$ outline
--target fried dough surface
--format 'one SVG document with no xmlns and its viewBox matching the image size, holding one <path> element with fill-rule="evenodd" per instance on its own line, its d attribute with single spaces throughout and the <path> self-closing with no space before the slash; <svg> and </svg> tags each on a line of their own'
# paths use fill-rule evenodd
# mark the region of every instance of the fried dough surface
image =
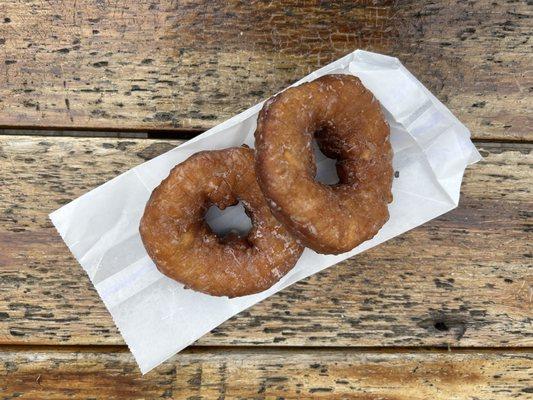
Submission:
<svg viewBox="0 0 533 400">
<path fill-rule="evenodd" d="M 387 206 L 392 200 L 391 188 L 393 175 L 392 160 L 392 151 L 389 139 L 389 127 L 383 116 L 379 103 L 357 78 L 351 75 L 327 75 L 313 81 L 286 90 L 266 102 L 258 117 L 258 125 L 255 133 L 256 169 L 259 184 L 274 215 L 306 246 L 320 253 L 335 254 L 346 252 L 374 236 L 389 218 Z M 328 157 L 335 159 L 339 183 L 331 186 L 315 181 L 316 167 L 312 145 L 314 136 L 322 152 Z"/>
<path fill-rule="evenodd" d="M 265 290 L 274 284 L 293 267 L 304 249 L 273 216 L 256 181 L 253 150 L 243 147 L 212 151 L 205 151 L 197 153 L 175 167 L 170 174 L 153 192 L 146 206 L 140 225 L 140 233 L 146 250 L 162 273 L 192 289 L 211 295 L 234 297 L 256 293 Z M 222 209 L 237 204 L 240 199 L 253 226 L 246 237 L 231 233 L 223 237 L 216 236 L 204 220 L 205 213 L 212 204 Z"/>
</svg>

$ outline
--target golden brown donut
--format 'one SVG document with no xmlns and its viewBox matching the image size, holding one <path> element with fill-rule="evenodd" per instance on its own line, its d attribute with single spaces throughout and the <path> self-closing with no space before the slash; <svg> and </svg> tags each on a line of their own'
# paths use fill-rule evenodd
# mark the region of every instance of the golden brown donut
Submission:
<svg viewBox="0 0 533 400">
<path fill-rule="evenodd" d="M 375 235 L 389 217 L 387 206 L 392 200 L 391 188 L 393 175 L 391 146 L 389 140 L 389 128 L 383 116 L 378 102 L 356 77 L 349 75 L 326 75 L 314 81 L 290 88 L 267 101 L 259 115 L 255 138 L 256 157 L 255 166 L 259 184 L 275 216 L 306 246 L 320 253 L 337 254 L 348 251 Z M 331 186 L 315 181 L 316 167 L 312 145 L 313 134 L 320 148 L 327 157 L 335 159 L 339 183 Z"/>
<path fill-rule="evenodd" d="M 273 217 L 256 181 L 253 151 L 243 147 L 197 153 L 173 168 L 169 175 L 153 192 L 146 206 L 140 225 L 140 233 L 147 252 L 162 273 L 192 289 L 212 295 L 234 297 L 252 294 L 265 290 L 274 284 L 294 266 L 303 249 L 279 222 Z M 252 228 L 245 239 L 233 233 L 221 238 L 214 234 L 204 219 L 204 215 L 212 204 L 222 209 L 236 204 L 241 200 L 252 223 Z"/>
</svg>

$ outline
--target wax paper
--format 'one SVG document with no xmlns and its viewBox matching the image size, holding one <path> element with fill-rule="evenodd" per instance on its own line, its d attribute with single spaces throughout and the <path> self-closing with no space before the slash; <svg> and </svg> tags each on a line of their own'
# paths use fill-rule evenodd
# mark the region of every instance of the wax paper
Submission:
<svg viewBox="0 0 533 400">
<path fill-rule="evenodd" d="M 257 114 L 262 107 L 261 103 L 226 121 L 167 153 L 135 167 L 80 197 L 52 213 L 50 217 L 65 242 L 85 271 L 114 320 L 137 362 L 142 373 L 146 373 L 225 321 L 245 309 L 296 282 L 418 226 L 456 207 L 459 200 L 461 182 L 466 166 L 481 159 L 470 139 L 470 132 L 395 58 L 360 50 L 356 51 L 310 74 L 295 84 L 306 82 L 329 73 L 352 74 L 359 77 L 380 102 L 391 128 L 391 140 L 394 152 L 394 169 L 399 172 L 393 183 L 394 201 L 389 205 L 390 219 L 373 239 L 342 255 L 320 255 L 307 248 L 295 267 L 273 287 L 261 293 L 238 298 L 214 297 L 191 290 L 161 274 L 148 256 L 142 244 L 138 230 L 139 222 L 150 193 L 168 174 L 171 168 L 197 151 L 224 148 L 246 144 L 253 148 Z M 245 228 L 248 220 L 237 206 L 226 213 L 209 212 L 208 221 L 217 230 L 228 226 Z M 334 165 L 319 154 L 317 162 L 322 181 L 334 179 Z"/>
</svg>

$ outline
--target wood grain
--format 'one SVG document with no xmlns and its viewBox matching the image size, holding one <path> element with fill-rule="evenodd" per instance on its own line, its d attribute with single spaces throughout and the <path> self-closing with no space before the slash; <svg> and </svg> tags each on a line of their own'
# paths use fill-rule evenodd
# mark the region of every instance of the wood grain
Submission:
<svg viewBox="0 0 533 400">
<path fill-rule="evenodd" d="M 531 346 L 533 342 L 531 316 L 533 276 L 531 272 L 532 241 L 531 232 L 533 205 L 531 195 L 533 184 L 531 144 L 480 144 L 485 161 L 467 169 L 459 208 L 427 224 L 299 283 L 240 314 L 200 340 L 199 345 L 364 346 Z M 48 213 L 120 173 L 180 143 L 145 140 L 123 140 L 99 138 L 21 137 L 0 137 L 0 308 L 0 344 L 123 344 L 122 340 L 108 314 L 81 268 L 70 254 L 47 218 Z"/>
<path fill-rule="evenodd" d="M 242 399 L 347 398 L 360 400 L 485 399 L 528 399 L 533 391 L 533 359 L 531 354 L 517 353 L 362 353 L 346 350 L 285 351 L 281 350 L 233 350 L 230 355 L 224 350 L 190 350 L 180 354 L 143 377 L 139 373 L 131 356 L 124 352 L 98 352 L 84 351 L 75 353 L 58 351 L 5 351 L 0 351 L 0 393 L 4 399 L 25 398 L 54 400 L 67 398 L 72 399 L 105 398 L 110 399 L 153 399 L 157 398 L 194 399 L 238 398 Z"/>
<path fill-rule="evenodd" d="M 377 0 L 327 2 L 305 1 L 186 1 L 164 0 L 159 2 L 130 0 L 116 2 L 89 0 L 4 0 L 0 5 L 0 127 L 98 128 L 104 130 L 179 130 L 206 129 L 264 99 L 313 70 L 358 48 L 396 55 L 470 128 L 475 138 L 533 140 L 531 96 L 533 55 L 529 38 L 533 35 L 528 1 L 480 0 L 469 1 L 447 0 L 438 2 Z"/>
</svg>

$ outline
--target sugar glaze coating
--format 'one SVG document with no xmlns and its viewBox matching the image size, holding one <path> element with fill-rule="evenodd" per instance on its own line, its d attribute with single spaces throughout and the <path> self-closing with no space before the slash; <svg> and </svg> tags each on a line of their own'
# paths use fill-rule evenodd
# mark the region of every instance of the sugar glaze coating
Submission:
<svg viewBox="0 0 533 400">
<path fill-rule="evenodd" d="M 356 77 L 349 75 L 327 75 L 313 81 L 286 90 L 266 102 L 259 115 L 255 138 L 256 157 L 255 164 L 259 184 L 274 215 L 306 246 L 320 253 L 337 254 L 349 251 L 364 241 L 372 238 L 389 218 L 387 206 L 392 200 L 391 189 L 393 174 L 389 127 L 384 118 L 378 102 Z M 313 135 L 324 155 L 335 159 L 339 183 L 331 186 L 315 181 L 316 167 L 312 145 Z"/>
<path fill-rule="evenodd" d="M 140 226 L 142 240 L 149 255 L 162 273 L 192 289 L 212 295 L 234 297 L 252 294 L 265 290 L 274 284 L 293 267 L 303 251 L 302 247 L 272 215 L 258 185 L 254 170 L 254 158 L 252 149 L 241 147 L 214 151 L 205 151 L 197 153 L 175 167 L 170 174 L 153 192 L 146 206 Z M 246 238 L 231 233 L 223 237 L 216 236 L 204 220 L 205 213 L 212 204 L 222 209 L 236 204 L 241 200 L 252 223 L 252 227 Z"/>
</svg>

